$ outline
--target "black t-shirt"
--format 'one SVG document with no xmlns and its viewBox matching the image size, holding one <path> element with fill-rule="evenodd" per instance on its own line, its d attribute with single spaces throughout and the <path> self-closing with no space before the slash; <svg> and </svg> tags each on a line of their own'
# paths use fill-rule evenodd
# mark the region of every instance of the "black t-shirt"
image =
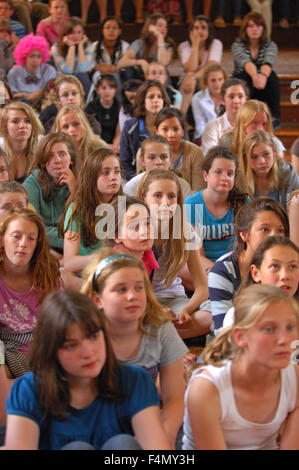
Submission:
<svg viewBox="0 0 299 470">
<path fill-rule="evenodd" d="M 108 143 L 112 143 L 114 138 L 119 118 L 119 103 L 115 98 L 113 104 L 110 108 L 106 108 L 101 105 L 99 97 L 97 97 L 91 102 L 90 102 L 86 108 L 86 112 L 90 114 L 94 114 L 96 118 L 100 123 L 102 128 L 101 136 L 104 141 Z"/>
</svg>

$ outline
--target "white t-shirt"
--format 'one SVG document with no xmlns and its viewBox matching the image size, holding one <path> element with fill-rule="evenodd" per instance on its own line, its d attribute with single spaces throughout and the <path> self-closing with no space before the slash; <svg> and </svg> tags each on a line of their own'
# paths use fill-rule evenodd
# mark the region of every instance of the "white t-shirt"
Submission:
<svg viewBox="0 0 299 470">
<path fill-rule="evenodd" d="M 201 374 L 201 377 L 206 379 L 213 383 L 218 390 L 222 413 L 220 422 L 225 442 L 229 450 L 273 450 L 278 448 L 276 441 L 281 426 L 284 422 L 290 412 L 294 410 L 297 396 L 297 379 L 294 365 L 291 364 L 287 367 L 281 370 L 281 386 L 279 402 L 277 408 L 274 418 L 270 422 L 261 424 L 249 421 L 241 416 L 237 409 L 231 377 L 231 367 L 232 361 L 224 361 L 224 366 L 218 367 L 211 365 L 205 366 L 193 372 L 189 385 L 185 394 L 185 403 L 186 405 L 190 384 L 192 381 L 197 379 L 201 372 L 204 370 L 208 371 L 210 375 Z M 194 450 L 195 446 L 190 422 L 187 407 L 185 407 L 184 423 L 183 450 Z M 205 406 L 205 404 L 199 404 L 197 406 Z"/>
</svg>

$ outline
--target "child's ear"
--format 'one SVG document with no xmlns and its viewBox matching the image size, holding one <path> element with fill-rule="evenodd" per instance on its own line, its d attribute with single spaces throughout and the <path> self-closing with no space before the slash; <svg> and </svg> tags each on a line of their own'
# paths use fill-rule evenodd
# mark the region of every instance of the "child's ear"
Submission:
<svg viewBox="0 0 299 470">
<path fill-rule="evenodd" d="M 235 342 L 239 348 L 244 349 L 246 348 L 248 344 L 247 333 L 243 328 L 235 327 L 233 331 L 234 340 Z"/>
<path fill-rule="evenodd" d="M 248 242 L 248 237 L 249 239 L 248 234 L 248 232 L 242 231 L 241 233 L 240 231 L 240 236 L 243 242 Z"/>
<path fill-rule="evenodd" d="M 206 183 L 207 181 L 207 172 L 204 170 L 202 170 L 202 174 L 205 181 Z"/>
<path fill-rule="evenodd" d="M 91 298 L 92 300 L 99 309 L 102 308 L 102 302 L 100 297 L 98 293 L 94 291 L 92 291 L 91 296 Z"/>
<path fill-rule="evenodd" d="M 261 281 L 260 275 L 259 271 L 255 265 L 254 264 L 250 266 L 251 275 L 253 280 L 255 281 L 253 282 L 260 283 Z"/>
</svg>

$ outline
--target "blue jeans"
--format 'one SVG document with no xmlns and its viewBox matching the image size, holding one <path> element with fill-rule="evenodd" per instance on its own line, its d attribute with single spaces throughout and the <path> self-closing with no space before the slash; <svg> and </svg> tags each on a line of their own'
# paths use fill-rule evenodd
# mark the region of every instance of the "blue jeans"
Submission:
<svg viewBox="0 0 299 470">
<path fill-rule="evenodd" d="M 126 434 L 120 434 L 114 436 L 106 441 L 104 445 L 102 446 L 101 450 L 142 450 L 142 449 L 135 439 L 131 436 Z M 74 441 L 64 446 L 61 450 L 96 450 L 93 446 L 88 443 L 79 441 Z"/>
</svg>

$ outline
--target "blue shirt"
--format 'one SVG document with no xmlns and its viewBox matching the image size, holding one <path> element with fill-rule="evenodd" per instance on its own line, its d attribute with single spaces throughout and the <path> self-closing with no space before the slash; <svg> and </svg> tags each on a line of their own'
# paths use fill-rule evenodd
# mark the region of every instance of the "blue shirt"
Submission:
<svg viewBox="0 0 299 470">
<path fill-rule="evenodd" d="M 39 69 L 35 74 L 31 74 L 27 72 L 26 68 L 22 66 L 18 66 L 14 67 L 9 71 L 7 76 L 7 80 L 12 92 L 15 93 L 21 92 L 28 93 L 32 93 L 40 89 L 44 88 L 48 81 L 56 78 L 57 72 L 55 68 L 49 64 L 42 64 Z M 27 83 L 25 78 L 29 77 L 36 76 L 38 79 L 36 83 Z"/>
<path fill-rule="evenodd" d="M 229 209 L 222 218 L 217 218 L 210 213 L 207 208 L 202 195 L 203 191 L 202 189 L 201 191 L 190 196 L 185 201 L 185 207 L 187 215 L 187 219 L 199 232 L 203 241 L 203 246 L 205 257 L 214 262 L 221 256 L 226 253 L 229 252 L 233 245 L 235 239 L 234 216 L 233 210 Z"/>
<path fill-rule="evenodd" d="M 11 19 L 9 20 L 12 31 L 13 33 L 20 38 L 22 38 L 24 37 L 26 33 L 25 34 L 25 29 L 24 25 L 21 22 L 14 20 Z"/>
<path fill-rule="evenodd" d="M 136 366 L 127 365 L 119 367 L 117 376 L 118 388 L 124 393 L 124 399 L 119 402 L 98 397 L 89 405 L 82 409 L 76 409 L 70 406 L 65 410 L 70 414 L 67 420 L 59 420 L 50 415 L 43 417 L 43 412 L 39 405 L 34 379 L 34 375 L 30 372 L 18 378 L 13 385 L 6 405 L 8 414 L 26 417 L 35 422 L 40 427 L 39 450 L 58 450 L 68 443 L 75 441 L 87 442 L 99 450 L 107 440 L 116 435 L 122 433 L 133 435 L 131 421 L 135 414 L 148 407 L 159 405 L 159 398 L 156 388 L 147 372 Z"/>
</svg>

